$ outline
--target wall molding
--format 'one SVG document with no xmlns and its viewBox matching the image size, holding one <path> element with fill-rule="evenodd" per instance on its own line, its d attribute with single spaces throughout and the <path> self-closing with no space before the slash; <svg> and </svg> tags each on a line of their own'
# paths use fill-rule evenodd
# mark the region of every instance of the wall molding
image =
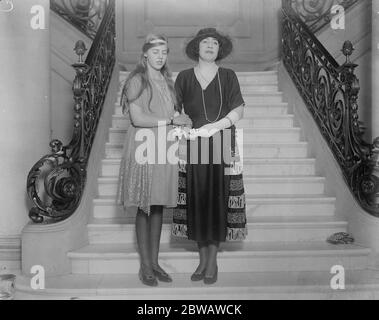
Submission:
<svg viewBox="0 0 379 320">
<path fill-rule="evenodd" d="M 0 235 L 0 273 L 5 273 L 9 271 L 21 270 L 21 235 Z"/>
<path fill-rule="evenodd" d="M 162 3 L 151 0 L 136 1 L 132 0 L 125 0 L 116 3 L 117 53 L 117 58 L 120 63 L 130 66 L 136 64 L 140 57 L 143 38 L 149 33 L 163 33 L 169 38 L 170 48 L 169 61 L 171 65 L 190 65 L 194 62 L 187 58 L 184 52 L 185 44 L 197 33 L 200 28 L 212 26 L 232 37 L 234 48 L 232 55 L 225 59 L 225 63 L 232 64 L 245 64 L 245 70 L 251 71 L 262 68 L 260 66 L 278 60 L 280 55 L 279 50 L 279 21 L 280 3 L 276 0 L 195 0 L 191 1 L 168 0 Z"/>
<path fill-rule="evenodd" d="M 73 49 L 77 40 L 83 40 L 88 50 L 83 57 L 85 59 L 93 41 L 54 12 L 50 12 L 51 40 L 51 69 L 72 85 L 73 78 L 72 75 L 76 75 L 71 65 L 77 61 L 77 57 Z"/>
<path fill-rule="evenodd" d="M 352 61 L 358 60 L 362 56 L 371 50 L 371 22 L 372 18 L 371 7 L 371 1 L 359 1 L 346 13 L 345 20 L 345 29 L 332 30 L 330 27 L 326 26 L 318 32 L 317 37 L 326 48 L 339 63 L 343 63 L 346 57 L 342 54 L 341 49 L 344 41 L 349 40 L 351 41 L 356 49 L 352 57 Z"/>
<path fill-rule="evenodd" d="M 206 2 L 202 0 L 194 0 L 191 7 L 194 9 L 197 1 L 202 4 L 206 4 L 215 9 L 211 11 L 205 10 L 208 14 L 206 19 L 198 16 L 199 21 L 188 21 L 185 25 L 167 24 L 167 19 L 158 17 L 153 15 L 149 15 L 150 12 L 155 12 L 157 11 L 154 5 L 159 6 L 164 11 L 169 11 L 162 7 L 165 3 L 147 0 L 143 0 L 138 2 L 140 6 L 136 17 L 137 21 L 142 21 L 142 23 L 137 26 L 137 36 L 143 39 L 153 28 L 156 33 L 163 33 L 170 38 L 171 37 L 183 37 L 183 35 L 189 36 L 198 31 L 200 21 L 204 19 L 203 24 L 218 25 L 220 16 L 225 15 L 220 5 L 216 5 L 218 0 L 210 0 Z M 229 0 L 229 14 L 236 14 L 231 19 L 231 21 L 221 27 L 224 31 L 228 31 L 231 36 L 239 38 L 249 38 L 251 35 L 250 18 L 249 13 L 250 11 L 249 0 Z M 167 9 L 172 8 L 167 1 Z M 171 1 L 173 5 L 176 1 Z M 231 12 L 234 8 L 235 12 Z M 153 5 L 153 8 L 148 8 Z"/>
<path fill-rule="evenodd" d="M 63 79 L 71 86 L 75 76 L 75 72 L 73 68 L 71 66 L 74 62 L 69 60 L 68 57 L 61 53 L 55 48 L 52 45 L 51 50 L 51 71 L 55 72 L 58 75 Z"/>
</svg>

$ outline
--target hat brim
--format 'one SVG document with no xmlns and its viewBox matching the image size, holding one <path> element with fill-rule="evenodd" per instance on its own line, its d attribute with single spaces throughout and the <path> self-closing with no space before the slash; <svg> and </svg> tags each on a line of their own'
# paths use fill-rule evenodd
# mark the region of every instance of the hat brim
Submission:
<svg viewBox="0 0 379 320">
<path fill-rule="evenodd" d="M 219 53 L 215 61 L 221 60 L 225 58 L 232 52 L 233 48 L 233 44 L 231 40 L 228 36 L 218 33 L 207 33 L 196 36 L 187 43 L 185 50 L 186 55 L 192 60 L 197 61 L 199 60 L 199 45 L 200 41 L 206 38 L 211 37 L 217 39 L 220 45 Z"/>
</svg>

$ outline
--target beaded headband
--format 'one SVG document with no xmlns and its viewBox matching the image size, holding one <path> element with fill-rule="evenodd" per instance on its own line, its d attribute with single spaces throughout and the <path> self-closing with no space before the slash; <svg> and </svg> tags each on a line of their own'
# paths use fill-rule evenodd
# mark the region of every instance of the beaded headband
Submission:
<svg viewBox="0 0 379 320">
<path fill-rule="evenodd" d="M 167 44 L 167 41 L 166 41 L 162 39 L 154 39 L 148 42 L 151 44 L 156 44 L 158 43 Z"/>
<path fill-rule="evenodd" d="M 167 41 L 163 39 L 154 39 L 148 42 L 143 45 L 142 51 L 145 52 L 151 48 L 154 47 L 161 45 L 167 45 Z"/>
</svg>

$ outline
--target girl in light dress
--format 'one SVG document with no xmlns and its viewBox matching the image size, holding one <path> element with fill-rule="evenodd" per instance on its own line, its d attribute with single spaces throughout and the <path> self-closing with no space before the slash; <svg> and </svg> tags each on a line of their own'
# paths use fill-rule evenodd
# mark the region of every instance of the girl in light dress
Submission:
<svg viewBox="0 0 379 320">
<path fill-rule="evenodd" d="M 170 147 L 175 143 L 175 139 L 158 139 L 158 131 L 171 132 L 174 126 L 192 126 L 192 122 L 189 117 L 175 111 L 176 97 L 174 90 L 174 84 L 167 63 L 167 58 L 169 50 L 167 38 L 162 35 L 147 35 L 142 50 L 141 58 L 135 69 L 131 72 L 127 79 L 122 92 L 121 103 L 124 114 L 129 118 L 131 122 L 126 135 L 120 169 L 120 179 L 118 195 L 119 203 L 123 205 L 125 209 L 129 207 L 137 207 L 136 222 L 136 232 L 140 263 L 139 279 L 147 286 L 158 286 L 158 281 L 171 282 L 171 278 L 160 266 L 158 262 L 159 247 L 162 225 L 163 207 L 176 207 L 178 191 L 178 165 L 167 159 L 162 163 L 162 157 L 159 158 L 158 154 L 166 154 Z M 148 155 L 146 159 L 140 151 L 145 147 Z M 141 137 L 148 138 L 145 142 Z"/>
</svg>

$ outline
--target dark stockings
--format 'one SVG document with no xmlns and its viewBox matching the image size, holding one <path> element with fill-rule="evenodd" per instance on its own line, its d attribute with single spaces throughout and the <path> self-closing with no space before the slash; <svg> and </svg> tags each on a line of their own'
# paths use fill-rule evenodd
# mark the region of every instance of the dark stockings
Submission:
<svg viewBox="0 0 379 320">
<path fill-rule="evenodd" d="M 216 271 L 217 263 L 217 255 L 219 247 L 219 242 L 218 242 L 212 241 L 214 242 L 210 242 L 208 246 L 208 258 L 206 271 L 205 276 L 208 277 L 212 277 Z"/>
<path fill-rule="evenodd" d="M 153 206 L 151 207 L 150 224 L 150 241 L 151 255 L 151 259 L 152 267 L 156 270 L 163 271 L 160 267 L 158 262 L 158 258 L 160 245 L 160 241 L 162 228 L 163 218 L 163 207 L 161 206 Z"/>
<path fill-rule="evenodd" d="M 219 242 L 211 241 L 207 241 L 209 242 L 197 242 L 198 247 L 199 251 L 199 261 L 200 259 L 199 265 L 194 273 L 199 274 L 205 271 L 205 276 L 210 277 L 215 273 L 217 264 L 217 255 L 219 247 Z"/>
<path fill-rule="evenodd" d="M 199 251 L 199 265 L 196 270 L 195 272 L 196 274 L 200 274 L 206 269 L 207 263 L 208 249 L 207 242 L 197 242 L 198 247 Z"/>
<path fill-rule="evenodd" d="M 152 206 L 150 216 L 149 216 L 144 212 L 142 210 L 138 209 L 136 217 L 136 232 L 138 248 L 140 256 L 141 263 L 141 267 L 144 273 L 149 275 L 153 275 L 153 266 L 155 269 L 160 268 L 158 262 L 159 249 L 162 226 L 163 214 L 163 206 Z"/>
</svg>

